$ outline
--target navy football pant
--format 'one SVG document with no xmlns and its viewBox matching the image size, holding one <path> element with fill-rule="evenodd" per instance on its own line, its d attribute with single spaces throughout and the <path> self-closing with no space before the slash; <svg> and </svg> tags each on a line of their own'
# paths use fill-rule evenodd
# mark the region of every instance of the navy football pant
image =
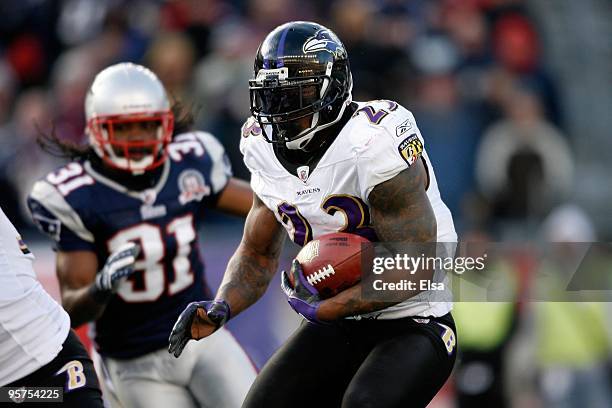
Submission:
<svg viewBox="0 0 612 408">
<path fill-rule="evenodd" d="M 355 408 L 380 407 L 425 407 L 442 387 L 452 371 L 456 356 L 455 326 L 451 314 L 438 318 L 406 318 L 391 320 L 346 320 L 334 325 L 326 326 L 304 322 L 292 336 L 274 355 L 263 368 L 249 392 L 243 406 L 248 408 L 281 407 L 331 407 Z"/>
</svg>

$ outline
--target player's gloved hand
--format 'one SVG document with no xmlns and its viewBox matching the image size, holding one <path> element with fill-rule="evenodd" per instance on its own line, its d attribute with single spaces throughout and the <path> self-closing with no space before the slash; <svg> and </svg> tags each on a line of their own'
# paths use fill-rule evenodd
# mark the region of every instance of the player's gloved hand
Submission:
<svg viewBox="0 0 612 408">
<path fill-rule="evenodd" d="M 193 339 L 197 340 L 209 336 L 227 322 L 230 317 L 230 308 L 227 302 L 223 300 L 215 300 L 211 301 L 191 302 L 181 314 L 175 323 L 169 338 L 169 343 L 168 352 L 178 358 L 189 340 Z"/>
<path fill-rule="evenodd" d="M 317 311 L 321 302 L 318 292 L 304 277 L 300 263 L 294 258 L 291 268 L 289 272 L 282 271 L 281 276 L 281 287 L 285 293 L 289 304 L 295 311 L 311 322 L 321 324 L 326 324 L 317 318 Z M 294 286 L 289 279 L 289 274 L 291 274 Z"/>
<path fill-rule="evenodd" d="M 139 246 L 132 241 L 121 246 L 108 257 L 103 268 L 96 277 L 95 286 L 101 291 L 116 291 L 122 279 L 126 278 L 134 272 L 134 264 L 140 250 Z"/>
<path fill-rule="evenodd" d="M 140 251 L 140 246 L 133 242 L 129 242 L 121 246 L 108 257 L 104 266 L 100 272 L 96 276 L 94 284 L 92 287 L 92 293 L 97 300 L 106 300 L 111 294 L 115 292 L 122 281 L 134 272 L 134 266 L 137 257 Z"/>
</svg>

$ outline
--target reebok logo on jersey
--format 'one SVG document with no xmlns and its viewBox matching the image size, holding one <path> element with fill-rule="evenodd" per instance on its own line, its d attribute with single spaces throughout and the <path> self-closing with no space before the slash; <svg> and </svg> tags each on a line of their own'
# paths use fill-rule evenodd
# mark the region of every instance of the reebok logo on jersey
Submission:
<svg viewBox="0 0 612 408">
<path fill-rule="evenodd" d="M 31 252 L 25 243 L 22 239 L 21 236 L 18 235 L 16 238 L 18 243 L 18 245 L 21 251 L 24 255 L 30 254 Z"/>
<path fill-rule="evenodd" d="M 399 137 L 405 133 L 409 130 L 412 129 L 412 123 L 409 118 L 396 127 L 396 137 Z"/>
<path fill-rule="evenodd" d="M 423 145 L 422 143 L 416 134 L 412 134 L 401 142 L 398 148 L 399 153 L 404 160 L 409 166 L 413 164 L 420 156 L 423 150 Z"/>
</svg>

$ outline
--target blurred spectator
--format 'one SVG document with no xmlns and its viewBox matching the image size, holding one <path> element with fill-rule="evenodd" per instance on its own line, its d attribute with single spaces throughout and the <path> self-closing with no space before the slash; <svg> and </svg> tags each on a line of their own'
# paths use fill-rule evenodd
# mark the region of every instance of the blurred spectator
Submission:
<svg viewBox="0 0 612 408">
<path fill-rule="evenodd" d="M 146 51 L 150 39 L 158 30 L 159 11 L 157 6 L 146 0 L 137 0 L 124 4 L 117 4 L 109 9 L 102 28 L 98 35 L 86 43 L 96 49 L 94 54 L 100 68 L 122 61 L 141 61 Z"/>
<path fill-rule="evenodd" d="M 549 242 L 554 242 L 552 257 L 547 258 L 542 262 L 538 276 L 546 278 L 537 280 L 537 288 L 541 301 L 533 304 L 536 319 L 535 323 L 538 364 L 541 372 L 541 389 L 544 406 L 576 408 L 589 407 L 612 407 L 612 396 L 605 364 L 610 352 L 606 329 L 607 323 L 603 303 L 588 302 L 583 291 L 574 294 L 583 297 L 582 301 L 553 301 L 541 297 L 558 290 L 566 292 L 565 284 L 574 274 L 583 255 L 580 250 L 584 246 L 570 243 L 587 243 L 596 241 L 595 230 L 591 221 L 580 207 L 573 205 L 564 205 L 553 210 L 543 223 L 542 234 Z"/>
<path fill-rule="evenodd" d="M 20 94 L 17 100 L 12 120 L 0 128 L 0 183 L 3 193 L 0 197 L 2 208 L 6 204 L 15 217 L 16 224 L 23 225 L 25 219 L 22 207 L 33 182 L 42 174 L 52 169 L 55 164 L 55 160 L 40 150 L 35 142 L 38 135 L 37 126 L 45 130 L 51 123 L 51 105 L 46 91 L 41 89 L 32 89 Z"/>
<path fill-rule="evenodd" d="M 58 134 L 62 138 L 76 142 L 82 142 L 85 117 L 83 103 L 88 89 L 98 68 L 94 54 L 94 49 L 84 46 L 71 49 L 60 56 L 54 66 L 52 76 L 52 81 L 54 124 Z"/>
<path fill-rule="evenodd" d="M 112 0 L 65 0 L 62 4 L 57 23 L 57 31 L 60 39 L 64 45 L 75 46 L 93 39 L 102 29 L 102 25 L 111 5 Z"/>
<path fill-rule="evenodd" d="M 40 83 L 45 72 L 46 62 L 46 58 L 40 38 L 30 33 L 21 35 L 12 42 L 6 51 L 7 58 L 18 76 L 21 83 L 29 85 Z"/>
<path fill-rule="evenodd" d="M 192 73 L 195 62 L 195 49 L 189 37 L 182 33 L 176 32 L 168 32 L 159 34 L 154 40 L 149 49 L 145 58 L 147 65 L 152 71 L 156 73 L 172 97 L 189 105 L 193 103 L 193 96 L 191 86 Z"/>
<path fill-rule="evenodd" d="M 24 86 L 33 86 L 44 85 L 48 77 L 51 65 L 60 49 L 60 45 L 56 33 L 58 12 L 61 6 L 57 1 L 23 0 L 19 1 L 0 1 L 0 14 L 2 18 L 0 25 L 0 51 L 11 64 L 12 68 L 20 82 Z"/>
<path fill-rule="evenodd" d="M 331 17 L 330 26 L 343 41 L 348 51 L 354 83 L 361 84 L 353 89 L 353 99 L 359 101 L 365 101 L 373 99 L 373 95 L 379 95 L 381 89 L 391 90 L 401 85 L 391 79 L 388 74 L 393 65 L 388 61 L 394 61 L 400 65 L 404 56 L 396 52 L 391 52 L 374 44 L 373 39 L 377 34 L 372 31 L 372 24 L 375 19 L 375 3 L 363 0 L 340 0 L 331 5 Z M 387 98 L 396 99 L 392 97 L 387 96 Z"/>
<path fill-rule="evenodd" d="M 458 51 L 459 60 L 456 75 L 461 96 L 467 103 L 476 105 L 481 111 L 481 115 L 487 123 L 491 120 L 493 114 L 482 109 L 491 109 L 487 104 L 487 82 L 494 63 L 494 58 L 490 48 L 489 27 L 485 17 L 478 8 L 475 1 L 448 1 L 443 11 L 443 26 L 456 46 Z"/>
<path fill-rule="evenodd" d="M 253 75 L 253 57 L 256 52 L 258 39 L 253 36 L 249 28 L 236 22 L 228 22 L 214 30 L 212 37 L 212 46 L 213 52 L 199 62 L 194 71 L 194 86 L 196 94 L 195 110 L 197 115 L 196 122 L 198 127 L 212 132 L 223 144 L 230 159 L 235 176 L 245 179 L 250 177 L 248 171 L 242 162 L 242 156 L 237 148 L 240 136 L 239 132 L 242 124 L 250 114 L 248 82 Z"/>
<path fill-rule="evenodd" d="M 13 70 L 9 64 L 0 59 L 0 126 L 9 119 L 11 113 L 13 101 L 16 92 L 17 82 Z"/>
<path fill-rule="evenodd" d="M 504 107 L 506 118 L 487 129 L 478 150 L 476 161 L 476 175 L 479 188 L 493 206 L 493 216 L 508 220 L 524 220 L 536 216 L 542 216 L 571 191 L 573 179 L 573 164 L 571 151 L 565 139 L 558 130 L 544 119 L 540 103 L 535 94 L 526 89 L 514 89 L 506 99 Z"/>
<path fill-rule="evenodd" d="M 421 28 L 419 22 L 414 18 L 414 14 L 419 10 L 418 6 L 420 2 L 407 2 L 400 0 L 387 0 L 381 2 L 374 19 L 371 23 L 370 32 L 375 35 L 371 35 L 371 40 L 374 45 L 384 48 L 394 50 L 402 50 L 407 48 L 411 44 Z"/>
<path fill-rule="evenodd" d="M 199 62 L 194 71 L 194 82 L 197 95 L 198 123 L 206 127 L 215 122 L 223 119 L 217 115 L 227 115 L 226 119 L 241 124 L 249 114 L 249 102 L 248 82 L 253 74 L 253 56 L 256 52 L 257 44 L 249 29 L 235 22 L 231 22 L 218 27 L 212 35 L 213 52 Z"/>
<path fill-rule="evenodd" d="M 474 189 L 474 165 L 476 148 L 482 128 L 477 109 L 460 98 L 456 77 L 452 75 L 458 61 L 455 47 L 443 36 L 429 36 L 419 40 L 412 53 L 413 62 L 420 74 L 415 104 L 407 103 L 413 110 L 420 130 L 424 136 L 427 150 L 431 157 L 436 170 L 436 177 L 442 196 L 453 214 L 460 214 L 462 201 L 466 193 Z M 455 221 L 459 230 L 463 229 L 460 216 Z"/>
<path fill-rule="evenodd" d="M 494 53 L 501 67 L 515 76 L 522 86 L 531 88 L 539 97 L 542 103 L 543 115 L 556 126 L 561 126 L 561 118 L 558 93 L 549 74 L 541 64 L 541 49 L 539 37 L 532 23 L 525 17 L 519 14 L 511 13 L 500 18 L 496 21 L 492 34 Z"/>
<path fill-rule="evenodd" d="M 206 55 L 210 52 L 210 46 L 209 41 L 212 30 L 218 25 L 235 13 L 233 6 L 230 2 L 219 0 L 175 0 L 164 3 L 161 8 L 160 17 L 160 24 L 163 30 L 174 32 L 181 32 L 188 36 L 194 48 L 195 54 L 195 58 L 198 59 Z"/>
<path fill-rule="evenodd" d="M 277 26 L 292 20 L 309 20 L 317 17 L 313 15 L 312 5 L 307 2 L 295 0 L 245 0 L 246 17 L 245 21 L 256 34 L 259 42 L 261 42 L 267 33 L 272 29 Z"/>
<path fill-rule="evenodd" d="M 518 293 L 519 287 L 517 268 L 512 257 L 493 253 L 496 247 L 492 245 L 491 237 L 483 231 L 473 230 L 462 238 L 461 246 L 467 250 L 464 256 L 478 257 L 487 254 L 485 270 L 479 271 L 468 271 L 454 282 L 459 282 L 460 288 L 454 287 L 457 296 L 453 311 L 457 327 L 457 335 L 460 342 L 460 357 L 455 373 L 458 407 L 509 407 L 509 397 L 506 393 L 507 358 L 506 349 L 516 326 Z"/>
</svg>

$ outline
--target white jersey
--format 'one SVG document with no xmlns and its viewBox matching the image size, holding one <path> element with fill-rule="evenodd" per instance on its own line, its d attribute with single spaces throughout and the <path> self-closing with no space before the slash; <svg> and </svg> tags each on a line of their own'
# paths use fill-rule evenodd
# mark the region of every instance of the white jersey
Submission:
<svg viewBox="0 0 612 408">
<path fill-rule="evenodd" d="M 291 174 L 284 168 L 275 155 L 271 144 L 265 141 L 255 120 L 250 117 L 242 128 L 241 150 L 246 165 L 251 173 L 251 187 L 264 204 L 276 215 L 278 221 L 283 224 L 293 241 L 300 245 L 325 234 L 345 230 L 349 232 L 369 224 L 369 194 L 375 186 L 392 178 L 423 156 L 429 176 L 427 193 L 437 221 L 437 241 L 441 243 L 455 243 L 457 239 L 451 214 L 440 195 L 433 167 L 424 148 L 425 143 L 411 112 L 394 102 L 381 100 L 364 103 L 358 103 L 358 108 L 310 174 L 307 166 L 299 167 L 296 174 Z M 442 316 L 452 309 L 452 296 L 446 283 L 444 291 L 426 291 L 408 300 L 372 314 L 381 319 L 392 319 L 408 316 Z"/>
<path fill-rule="evenodd" d="M 30 374 L 51 361 L 58 355 L 70 329 L 70 320 L 68 315 L 63 309 L 43 288 L 37 279 L 32 266 L 33 256 L 21 239 L 17 231 L 0 208 L 0 386 L 6 385 Z"/>
</svg>

